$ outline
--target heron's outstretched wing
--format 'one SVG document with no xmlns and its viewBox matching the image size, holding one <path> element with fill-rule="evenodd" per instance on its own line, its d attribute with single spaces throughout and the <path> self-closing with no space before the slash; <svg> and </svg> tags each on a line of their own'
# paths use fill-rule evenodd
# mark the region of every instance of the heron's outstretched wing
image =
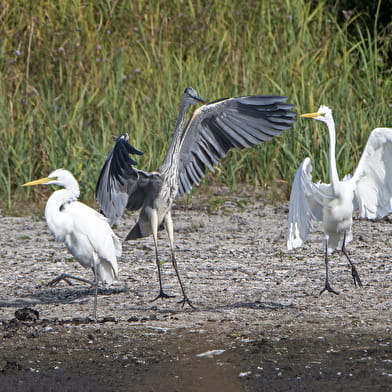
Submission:
<svg viewBox="0 0 392 392">
<path fill-rule="evenodd" d="M 185 129 L 182 137 L 179 162 L 179 194 L 189 193 L 194 185 L 198 185 L 200 181 L 204 176 L 207 169 L 214 170 L 214 166 L 232 147 L 241 149 L 251 147 L 280 134 L 284 130 L 288 129 L 295 120 L 295 114 L 292 110 L 293 105 L 283 102 L 288 98 L 276 96 L 245 96 L 235 98 L 223 99 L 204 105 L 195 111 Z"/>
<path fill-rule="evenodd" d="M 295 175 L 290 197 L 288 224 L 288 235 L 287 246 L 289 250 L 301 246 L 307 239 L 310 229 L 312 220 L 317 221 L 321 221 L 324 201 L 332 197 L 332 192 L 329 184 L 319 183 L 313 183 L 311 174 L 312 167 L 310 158 L 306 158 L 299 167 Z"/>
<path fill-rule="evenodd" d="M 369 219 L 373 219 L 384 216 L 392 211 L 392 128 L 376 128 L 371 133 L 361 158 L 357 167 L 351 180 L 356 183 L 355 194 L 356 199 L 361 216 Z"/>
<path fill-rule="evenodd" d="M 142 207 L 143 203 L 155 195 L 159 191 L 162 182 L 159 176 L 152 173 L 148 173 L 138 170 L 133 167 L 137 162 L 130 158 L 130 154 L 135 154 L 139 155 L 143 154 L 131 146 L 128 142 L 128 135 L 124 134 L 117 138 L 114 148 L 110 152 L 101 171 L 96 187 L 96 198 L 103 214 L 109 219 L 111 224 L 115 222 L 117 218 L 121 216 L 126 208 L 130 210 L 137 210 Z"/>
</svg>

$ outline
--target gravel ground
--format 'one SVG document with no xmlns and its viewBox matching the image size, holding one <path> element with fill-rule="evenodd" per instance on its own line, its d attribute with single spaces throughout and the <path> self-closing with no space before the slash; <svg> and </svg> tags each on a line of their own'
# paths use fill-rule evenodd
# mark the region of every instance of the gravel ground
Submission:
<svg viewBox="0 0 392 392">
<path fill-rule="evenodd" d="M 357 391 L 392 390 L 391 282 L 392 266 L 390 261 L 391 225 L 389 218 L 376 221 L 354 220 L 354 241 L 348 245 L 348 251 L 357 267 L 363 283 L 363 289 L 354 288 L 350 269 L 343 255 L 337 252 L 330 259 L 330 279 L 332 287 L 341 294 L 319 293 L 324 283 L 324 267 L 320 226 L 316 226 L 306 246 L 295 251 L 286 251 L 286 227 L 288 204 L 282 203 L 272 204 L 248 195 L 210 199 L 195 198 L 187 206 L 182 200 L 174 209 L 176 254 L 180 271 L 189 297 L 197 307 L 197 311 L 179 305 L 180 290 L 170 262 L 162 264 L 164 290 L 178 297 L 150 302 L 159 292 L 152 237 L 124 244 L 118 285 L 101 289 L 98 299 L 98 321 L 91 321 L 94 293 L 88 285 L 76 282 L 72 287 L 62 282 L 55 288 L 45 287 L 47 282 L 64 272 L 91 279 L 92 273 L 73 261 L 63 244 L 55 242 L 43 218 L 1 216 L 0 221 L 0 337 L 0 391 L 11 391 L 113 391 L 259 391 L 328 390 Z M 15 311 L 26 307 L 39 311 L 39 320 L 15 320 Z M 114 229 L 121 238 L 125 237 L 135 217 L 128 214 Z M 162 231 L 159 242 L 161 261 L 170 260 L 166 234 Z"/>
</svg>

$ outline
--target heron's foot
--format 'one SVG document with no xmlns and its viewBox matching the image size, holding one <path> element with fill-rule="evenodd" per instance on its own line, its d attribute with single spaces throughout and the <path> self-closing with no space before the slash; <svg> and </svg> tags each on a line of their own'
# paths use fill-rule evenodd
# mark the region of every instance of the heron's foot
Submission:
<svg viewBox="0 0 392 392">
<path fill-rule="evenodd" d="M 183 308 L 186 302 L 193 310 L 195 310 L 197 309 L 192 303 L 187 296 L 184 295 L 183 299 L 180 301 L 177 302 L 182 305 Z"/>
<path fill-rule="evenodd" d="M 154 302 L 160 298 L 173 298 L 176 296 L 174 295 L 169 295 L 163 292 L 163 290 L 160 290 L 160 291 L 157 297 L 151 300 L 150 301 L 150 302 Z"/>
<path fill-rule="evenodd" d="M 355 287 L 357 287 L 357 284 L 360 288 L 361 287 L 363 286 L 361 280 L 357 271 L 357 270 L 353 264 L 352 267 L 352 275 L 354 282 Z"/>
<path fill-rule="evenodd" d="M 339 292 L 335 291 L 330 285 L 328 281 L 326 281 L 324 288 L 320 291 L 320 295 L 325 291 L 327 291 L 337 295 L 339 295 Z"/>
</svg>

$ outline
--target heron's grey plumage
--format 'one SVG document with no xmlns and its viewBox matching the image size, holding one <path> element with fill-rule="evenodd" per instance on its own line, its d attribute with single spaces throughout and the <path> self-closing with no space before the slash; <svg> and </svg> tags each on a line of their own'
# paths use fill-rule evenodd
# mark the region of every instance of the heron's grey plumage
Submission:
<svg viewBox="0 0 392 392">
<path fill-rule="evenodd" d="M 153 234 L 156 251 L 156 256 L 160 285 L 160 297 L 168 296 L 162 292 L 157 247 L 157 231 L 159 227 L 165 226 L 168 232 L 172 254 L 172 260 L 184 297 L 182 303 L 186 302 L 192 306 L 184 291 L 178 272 L 174 255 L 173 230 L 171 215 L 171 206 L 176 196 L 190 192 L 194 185 L 198 185 L 208 169 L 213 171 L 215 166 L 227 153 L 232 148 L 249 148 L 280 134 L 289 128 L 295 120 L 295 113 L 291 110 L 294 106 L 284 102 L 288 97 L 274 96 L 246 96 L 216 100 L 197 108 L 184 127 L 186 109 L 190 104 L 204 102 L 193 88 L 188 87 L 184 93 L 172 141 L 161 165 L 157 172 L 147 173 L 133 167 L 135 163 L 128 155 L 141 153 L 128 144 L 128 135 L 123 135 L 118 138 L 103 167 L 96 188 L 96 197 L 103 213 L 113 222 L 123 213 L 124 209 L 135 210 L 141 209 L 138 221 L 127 236 L 126 240 L 138 238 Z"/>
<path fill-rule="evenodd" d="M 295 113 L 289 110 L 294 106 L 283 102 L 288 98 L 273 96 L 246 96 L 219 100 L 203 106 L 196 110 L 184 131 L 181 142 L 178 172 L 179 172 L 179 195 L 190 192 L 193 186 L 199 184 L 207 169 L 212 171 L 220 159 L 224 157 L 231 148 L 243 149 L 251 147 L 278 135 L 284 130 L 288 129 L 294 121 Z"/>
</svg>

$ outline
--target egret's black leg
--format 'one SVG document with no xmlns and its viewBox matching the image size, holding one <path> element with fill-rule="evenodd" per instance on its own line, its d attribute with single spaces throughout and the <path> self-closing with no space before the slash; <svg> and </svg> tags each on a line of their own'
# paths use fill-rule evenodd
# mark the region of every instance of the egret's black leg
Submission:
<svg viewBox="0 0 392 392">
<path fill-rule="evenodd" d="M 96 320 L 97 306 L 98 287 L 98 282 L 97 267 L 97 263 L 95 259 L 94 264 L 93 270 L 94 274 L 94 281 L 95 287 L 94 300 L 93 315 L 93 319 Z"/>
<path fill-rule="evenodd" d="M 150 213 L 150 222 L 151 224 L 154 243 L 155 249 L 156 263 L 158 271 L 159 285 L 159 294 L 150 302 L 153 302 L 160 298 L 172 298 L 176 296 L 166 294 L 163 290 L 162 282 L 161 277 L 161 268 L 158 255 L 157 236 L 158 238 L 158 219 L 156 210 L 151 210 Z"/>
<path fill-rule="evenodd" d="M 346 252 L 345 244 L 346 238 L 346 234 L 345 232 L 343 241 L 342 250 L 343 254 L 345 255 L 351 266 L 352 271 L 352 275 L 355 287 L 357 287 L 357 283 L 359 287 L 362 287 L 362 283 L 356 268 L 355 266 L 350 259 L 347 253 Z"/>
<path fill-rule="evenodd" d="M 67 284 L 72 286 L 72 282 L 68 279 L 72 279 L 87 283 L 94 287 L 95 283 L 95 282 L 90 281 L 90 280 L 74 276 L 69 274 L 63 273 L 51 281 L 46 284 L 46 286 L 53 287 L 57 285 L 61 280 L 64 280 Z"/>
<path fill-rule="evenodd" d="M 186 295 L 184 287 L 180 277 L 176 260 L 174 252 L 174 237 L 173 222 L 172 220 L 170 211 L 166 214 L 165 221 L 165 225 L 168 235 L 170 244 L 171 252 L 171 260 L 182 291 L 183 297 L 183 299 L 178 302 L 184 306 L 186 302 L 192 309 L 196 309 L 195 307 Z"/>
<path fill-rule="evenodd" d="M 328 268 L 329 270 L 328 261 L 328 242 L 326 239 L 325 244 L 325 257 L 326 275 L 325 284 L 324 288 L 320 291 L 320 296 L 324 291 L 328 291 L 337 295 L 339 295 L 339 293 L 333 289 L 330 285 L 328 275 Z"/>
</svg>

